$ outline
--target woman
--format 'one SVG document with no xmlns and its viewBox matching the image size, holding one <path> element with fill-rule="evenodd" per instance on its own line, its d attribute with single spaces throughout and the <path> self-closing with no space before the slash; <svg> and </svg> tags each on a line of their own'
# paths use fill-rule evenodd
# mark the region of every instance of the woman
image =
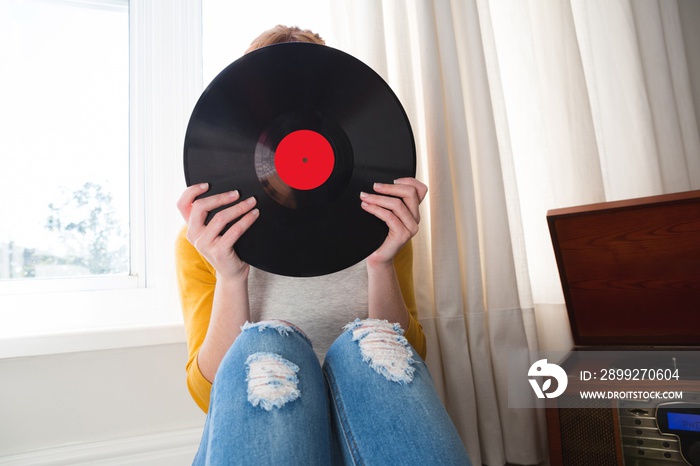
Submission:
<svg viewBox="0 0 700 466">
<path fill-rule="evenodd" d="M 238 258 L 232 246 L 264 212 L 257 211 L 255 198 L 241 199 L 237 191 L 195 199 L 210 189 L 206 183 L 187 187 L 177 205 L 187 224 L 177 241 L 178 280 L 188 339 L 188 388 L 201 409 L 208 412 L 204 435 L 194 464 L 298 464 L 302 465 L 363 464 L 470 464 L 466 452 L 435 391 L 424 363 L 425 339 L 417 317 L 413 290 L 411 238 L 418 232 L 420 206 L 428 187 L 414 178 L 402 178 L 391 184 L 375 184 L 373 193 L 356 193 L 363 209 L 386 223 L 390 231 L 381 246 L 364 261 L 338 273 L 312 278 L 281 277 L 252 268 Z M 316 33 L 294 27 L 277 26 L 255 39 L 248 51 L 281 42 L 325 43 Z M 233 202 L 238 203 L 220 211 L 205 225 L 207 213 Z M 236 223 L 221 236 L 224 226 L 236 219 Z"/>
</svg>

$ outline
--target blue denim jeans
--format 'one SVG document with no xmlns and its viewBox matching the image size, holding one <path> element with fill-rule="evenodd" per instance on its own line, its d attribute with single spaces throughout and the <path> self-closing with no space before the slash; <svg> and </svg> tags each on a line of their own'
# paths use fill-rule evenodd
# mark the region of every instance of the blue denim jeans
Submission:
<svg viewBox="0 0 700 466">
<path fill-rule="evenodd" d="M 348 325 L 328 351 L 322 368 L 309 342 L 302 332 L 291 324 L 275 321 L 247 324 L 222 361 L 213 385 L 209 410 L 201 443 L 193 465 L 292 465 L 315 466 L 344 465 L 471 465 L 465 449 L 435 390 L 426 366 L 401 334 L 399 327 L 377 320 L 357 321 Z"/>
</svg>

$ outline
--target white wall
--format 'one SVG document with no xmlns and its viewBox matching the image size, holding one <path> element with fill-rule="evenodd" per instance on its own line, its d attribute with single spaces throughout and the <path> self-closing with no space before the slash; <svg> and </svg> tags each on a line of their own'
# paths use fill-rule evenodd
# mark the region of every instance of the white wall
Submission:
<svg viewBox="0 0 700 466">
<path fill-rule="evenodd" d="M 0 360 L 0 464 L 76 464 L 79 458 L 92 464 L 107 457 L 115 459 L 103 464 L 191 464 L 205 416 L 195 405 L 186 389 L 185 379 L 186 345 L 181 343 L 164 345 Z M 45 453 L 37 455 L 27 453 L 47 449 Z M 136 455 L 129 459 L 122 455 Z"/>
</svg>

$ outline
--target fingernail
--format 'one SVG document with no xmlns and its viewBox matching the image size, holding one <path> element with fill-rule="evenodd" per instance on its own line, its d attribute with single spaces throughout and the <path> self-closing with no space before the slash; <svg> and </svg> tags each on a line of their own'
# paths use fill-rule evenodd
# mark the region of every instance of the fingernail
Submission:
<svg viewBox="0 0 700 466">
<path fill-rule="evenodd" d="M 361 192 L 360 195 L 361 198 L 365 198 L 369 195 L 365 192 Z"/>
<path fill-rule="evenodd" d="M 380 188 L 384 185 L 381 183 L 374 183 L 373 186 L 374 189 Z"/>
<path fill-rule="evenodd" d="M 253 209 L 250 213 L 254 216 L 258 216 L 259 214 L 259 209 L 255 208 L 257 209 Z"/>
<path fill-rule="evenodd" d="M 257 200 L 253 197 L 251 197 L 247 199 L 246 202 L 247 203 L 251 205 L 253 205 L 256 201 Z"/>
<path fill-rule="evenodd" d="M 199 188 L 203 190 L 208 188 L 208 183 L 201 183 L 200 185 L 199 183 Z"/>
<path fill-rule="evenodd" d="M 228 193 L 229 197 L 234 198 L 238 197 L 239 195 L 239 194 L 238 190 L 235 190 Z"/>
</svg>

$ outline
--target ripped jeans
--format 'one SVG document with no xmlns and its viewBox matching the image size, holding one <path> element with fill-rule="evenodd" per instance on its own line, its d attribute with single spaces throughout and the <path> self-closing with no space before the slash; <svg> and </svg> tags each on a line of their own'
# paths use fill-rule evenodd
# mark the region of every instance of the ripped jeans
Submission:
<svg viewBox="0 0 700 466">
<path fill-rule="evenodd" d="M 426 366 L 405 339 L 400 328 L 384 321 L 369 320 L 351 322 L 328 350 L 322 368 L 306 336 L 295 327 L 280 321 L 268 321 L 246 325 L 222 361 L 213 385 L 209 410 L 201 443 L 193 465 L 288 465 L 319 466 L 342 465 L 471 465 L 467 453 L 435 390 Z"/>
</svg>

